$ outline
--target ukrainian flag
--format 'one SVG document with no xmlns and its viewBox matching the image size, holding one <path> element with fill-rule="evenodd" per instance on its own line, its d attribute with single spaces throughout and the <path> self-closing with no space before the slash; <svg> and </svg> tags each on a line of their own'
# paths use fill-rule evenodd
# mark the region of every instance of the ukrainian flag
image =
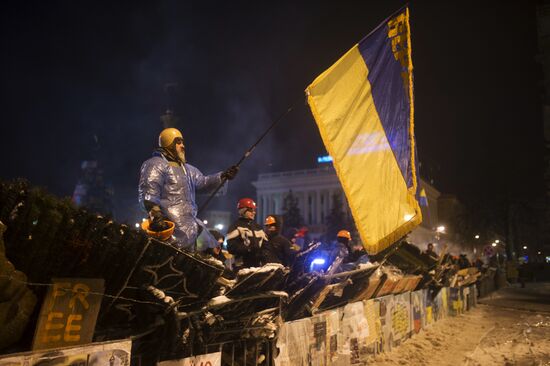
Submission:
<svg viewBox="0 0 550 366">
<path fill-rule="evenodd" d="M 336 171 L 344 190 L 365 249 L 372 254 L 380 252 L 403 237 L 422 221 L 421 211 L 415 196 L 417 189 L 415 158 L 413 83 L 409 18 L 408 8 L 404 7 L 386 20 L 310 84 L 306 90 L 309 105 L 320 131 L 325 146 L 332 157 Z"/>
<path fill-rule="evenodd" d="M 424 188 L 421 188 L 419 192 L 419 196 L 418 200 L 420 205 L 428 207 L 428 201 L 426 192 Z"/>
</svg>

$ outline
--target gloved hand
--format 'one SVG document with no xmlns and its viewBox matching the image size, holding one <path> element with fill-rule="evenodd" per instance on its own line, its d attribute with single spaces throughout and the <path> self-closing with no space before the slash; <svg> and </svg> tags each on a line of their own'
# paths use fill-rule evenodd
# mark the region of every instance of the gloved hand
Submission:
<svg viewBox="0 0 550 366">
<path fill-rule="evenodd" d="M 150 230 L 159 232 L 168 229 L 169 225 L 165 222 L 163 217 L 162 212 L 159 206 L 153 206 L 149 213 L 150 224 L 149 226 Z"/>
<path fill-rule="evenodd" d="M 221 174 L 222 179 L 229 180 L 231 180 L 235 178 L 239 170 L 239 167 L 235 165 L 234 165 L 230 167 Z"/>
</svg>

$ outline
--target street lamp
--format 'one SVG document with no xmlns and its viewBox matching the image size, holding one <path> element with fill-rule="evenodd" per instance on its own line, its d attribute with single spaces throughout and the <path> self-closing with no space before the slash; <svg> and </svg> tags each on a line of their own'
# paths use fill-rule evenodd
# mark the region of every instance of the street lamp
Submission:
<svg viewBox="0 0 550 366">
<path fill-rule="evenodd" d="M 496 241 L 495 239 L 495 243 L 499 244 L 497 243 L 501 242 L 497 239 Z"/>
<path fill-rule="evenodd" d="M 436 229 L 437 232 L 440 233 L 444 233 L 445 231 L 445 226 L 441 225 L 442 226 L 438 226 Z"/>
<path fill-rule="evenodd" d="M 498 246 L 497 245 L 496 241 L 495 243 L 494 241 L 491 245 L 494 247 Z"/>
<path fill-rule="evenodd" d="M 480 235 L 474 235 L 476 236 L 473 238 L 478 239 L 480 238 Z"/>
<path fill-rule="evenodd" d="M 523 246 L 523 249 L 526 250 L 527 248 L 527 246 Z"/>
</svg>

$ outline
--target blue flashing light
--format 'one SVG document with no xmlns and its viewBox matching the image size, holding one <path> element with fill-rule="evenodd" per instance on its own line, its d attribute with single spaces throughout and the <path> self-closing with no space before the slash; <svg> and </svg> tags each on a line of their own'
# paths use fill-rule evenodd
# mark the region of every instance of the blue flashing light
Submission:
<svg viewBox="0 0 550 366">
<path fill-rule="evenodd" d="M 326 262 L 327 261 L 323 258 L 317 258 L 313 259 L 310 265 L 310 271 L 313 271 L 315 266 L 323 266 Z"/>
<path fill-rule="evenodd" d="M 326 156 L 321 156 L 317 157 L 317 162 L 320 163 L 328 163 L 333 161 L 333 160 L 332 156 L 328 155 L 324 155 Z"/>
</svg>

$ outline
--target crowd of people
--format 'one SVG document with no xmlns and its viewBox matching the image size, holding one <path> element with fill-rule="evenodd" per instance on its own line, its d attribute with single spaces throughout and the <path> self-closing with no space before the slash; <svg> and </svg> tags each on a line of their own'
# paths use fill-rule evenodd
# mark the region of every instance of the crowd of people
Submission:
<svg viewBox="0 0 550 366">
<path fill-rule="evenodd" d="M 434 243 L 427 243 L 426 250 L 422 253 L 423 255 L 439 261 L 442 263 L 447 263 L 456 267 L 457 270 L 472 267 L 478 267 L 480 270 L 483 263 L 479 257 L 473 262 L 470 261 L 465 253 L 463 253 L 456 255 L 452 253 L 438 254 L 435 252 Z"/>
<path fill-rule="evenodd" d="M 263 227 L 256 222 L 256 203 L 250 198 L 240 199 L 237 204 L 238 218 L 229 228 L 225 237 L 219 232 L 207 229 L 202 221 L 197 218 L 197 207 L 194 196 L 198 192 L 212 192 L 229 180 L 234 179 L 239 170 L 238 166 L 232 166 L 224 171 L 211 175 L 203 175 L 201 171 L 187 162 L 185 154 L 185 145 L 182 133 L 174 128 L 167 128 L 162 131 L 159 137 L 158 148 L 153 152 L 153 156 L 142 164 L 138 189 L 140 205 L 147 211 L 149 218 L 144 229 L 153 236 L 169 241 L 177 248 L 189 251 L 206 253 L 221 261 L 231 270 L 252 267 L 258 267 L 268 263 L 278 263 L 288 267 L 292 264 L 299 251 L 307 250 L 308 243 L 303 242 L 304 232 L 299 232 L 290 240 L 282 235 L 282 217 L 273 214 L 266 217 Z M 327 254 L 327 263 L 339 257 L 343 264 L 368 261 L 367 254 L 361 245 L 355 245 L 348 230 L 341 229 L 334 240 L 319 245 L 319 250 Z M 227 252 L 222 247 L 223 242 L 227 242 Z"/>
</svg>

